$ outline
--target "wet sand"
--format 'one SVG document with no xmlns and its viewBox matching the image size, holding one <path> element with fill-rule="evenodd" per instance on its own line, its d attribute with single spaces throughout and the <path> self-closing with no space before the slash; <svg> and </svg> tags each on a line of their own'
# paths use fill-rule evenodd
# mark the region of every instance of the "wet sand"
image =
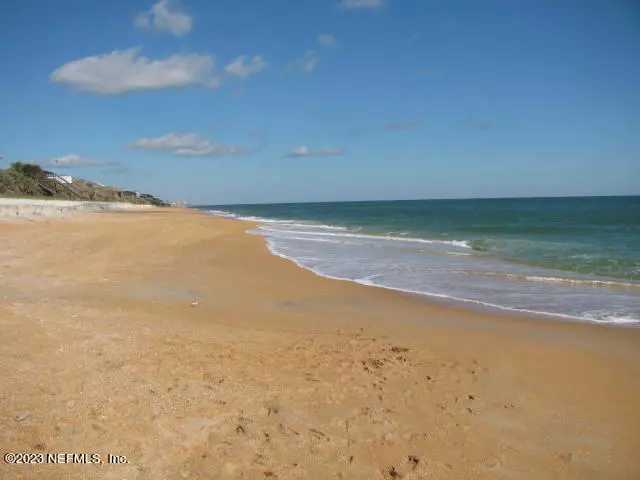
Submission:
<svg viewBox="0 0 640 480">
<path fill-rule="evenodd" d="M 244 234 L 252 225 L 177 209 L 161 209 L 25 222 L 0 222 L 0 375 L 0 452 L 99 453 L 105 464 L 0 465 L 0 478 L 253 479 L 640 479 L 640 330 L 483 313 L 429 302 L 420 297 L 319 277 L 269 253 L 261 237 Z M 107 454 L 125 456 L 128 463 L 107 465 Z"/>
</svg>

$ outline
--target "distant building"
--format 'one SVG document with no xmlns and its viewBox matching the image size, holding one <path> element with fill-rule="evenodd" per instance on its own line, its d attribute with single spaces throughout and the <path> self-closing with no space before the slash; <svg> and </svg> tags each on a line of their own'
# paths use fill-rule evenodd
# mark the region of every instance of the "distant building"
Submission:
<svg viewBox="0 0 640 480">
<path fill-rule="evenodd" d="M 51 174 L 47 174 L 47 178 L 48 178 L 57 182 L 57 183 L 64 184 L 72 184 L 73 182 L 73 177 L 68 175 L 58 175 L 50 173 Z"/>
<path fill-rule="evenodd" d="M 140 197 L 140 193 L 139 192 L 131 191 L 124 190 L 123 192 L 122 190 L 122 197 L 133 197 L 138 198 Z"/>
</svg>

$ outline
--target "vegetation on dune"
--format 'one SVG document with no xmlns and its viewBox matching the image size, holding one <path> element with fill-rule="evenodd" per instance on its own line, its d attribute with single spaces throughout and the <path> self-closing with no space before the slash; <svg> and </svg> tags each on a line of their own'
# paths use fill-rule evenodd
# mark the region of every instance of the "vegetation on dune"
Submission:
<svg viewBox="0 0 640 480">
<path fill-rule="evenodd" d="M 73 178 L 72 183 L 65 183 L 61 177 L 55 178 L 53 173 L 45 171 L 40 165 L 16 162 L 4 169 L 0 169 L 0 197 L 23 198 L 100 201 L 113 202 L 126 202 L 140 204 L 149 204 L 166 207 L 168 203 L 151 195 L 127 191 L 118 188 L 97 184 L 83 179 Z"/>
<path fill-rule="evenodd" d="M 38 184 L 37 177 L 37 168 L 44 175 L 42 168 L 36 165 L 25 164 L 18 162 L 12 164 L 8 169 L 0 169 L 0 195 L 8 196 L 14 194 L 26 196 L 31 196 L 42 195 L 42 191 Z"/>
<path fill-rule="evenodd" d="M 16 163 L 12 163 L 9 169 L 29 178 L 36 179 L 46 174 L 40 165 L 18 162 L 14 162 Z"/>
</svg>

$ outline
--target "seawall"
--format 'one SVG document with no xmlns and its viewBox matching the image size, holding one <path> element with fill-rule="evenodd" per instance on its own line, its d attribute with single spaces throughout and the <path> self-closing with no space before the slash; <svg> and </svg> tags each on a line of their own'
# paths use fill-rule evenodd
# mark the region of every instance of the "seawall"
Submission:
<svg viewBox="0 0 640 480">
<path fill-rule="evenodd" d="M 0 219 L 48 217 L 60 217 L 82 213 L 155 208 L 149 205 L 138 205 L 127 203 L 78 201 L 52 200 L 20 199 L 0 198 Z"/>
</svg>

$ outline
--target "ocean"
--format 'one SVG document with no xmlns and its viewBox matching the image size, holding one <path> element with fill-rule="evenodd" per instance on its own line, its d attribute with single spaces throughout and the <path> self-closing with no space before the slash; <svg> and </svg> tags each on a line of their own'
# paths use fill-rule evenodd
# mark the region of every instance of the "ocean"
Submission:
<svg viewBox="0 0 640 480">
<path fill-rule="evenodd" d="M 386 201 L 206 206 L 197 207 L 213 215 L 258 222 L 262 225 L 252 233 L 264 236 L 272 252 L 322 276 L 489 307 L 583 321 L 640 326 L 640 196 L 626 197 L 592 197 Z"/>
</svg>

